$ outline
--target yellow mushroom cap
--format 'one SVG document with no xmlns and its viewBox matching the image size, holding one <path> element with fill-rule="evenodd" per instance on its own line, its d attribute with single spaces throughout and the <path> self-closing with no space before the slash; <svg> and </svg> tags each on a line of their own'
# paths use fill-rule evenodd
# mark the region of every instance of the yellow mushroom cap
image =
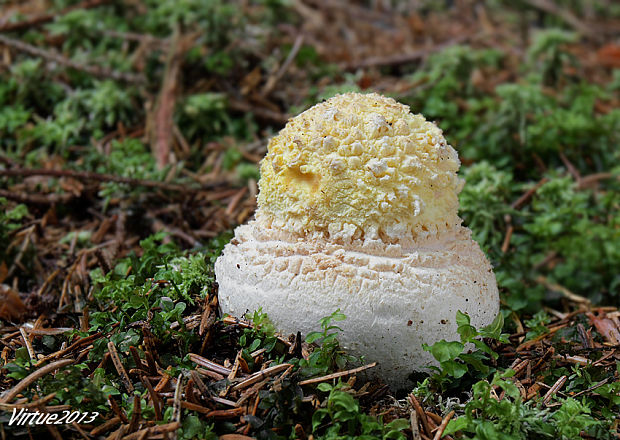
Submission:
<svg viewBox="0 0 620 440">
<path fill-rule="evenodd" d="M 257 218 L 267 219 L 285 230 L 302 234 L 320 232 L 335 237 L 390 240 L 431 233 L 453 228 L 461 223 L 458 214 L 458 195 L 464 182 L 456 176 L 460 165 L 456 151 L 448 144 L 437 126 L 420 115 L 411 113 L 409 107 L 389 98 L 376 94 L 347 93 L 318 104 L 289 121 L 283 130 L 269 142 L 267 154 L 262 163 Z"/>
</svg>

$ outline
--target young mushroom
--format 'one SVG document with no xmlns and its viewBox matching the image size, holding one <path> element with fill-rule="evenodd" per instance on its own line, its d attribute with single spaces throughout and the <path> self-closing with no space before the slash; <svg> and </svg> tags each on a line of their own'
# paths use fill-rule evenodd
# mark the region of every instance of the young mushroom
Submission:
<svg viewBox="0 0 620 440">
<path fill-rule="evenodd" d="M 339 309 L 346 315 L 340 340 L 350 353 L 380 363 L 375 372 L 394 388 L 407 387 L 410 373 L 424 369 L 435 361 L 421 346 L 441 340 L 458 340 L 455 318 L 458 309 L 470 315 L 472 325 L 479 327 L 490 324 L 499 312 L 498 290 L 491 266 L 458 215 L 458 195 L 464 183 L 457 175 L 460 164 L 456 151 L 449 145 L 436 125 L 409 111 L 409 107 L 377 94 L 346 93 L 318 104 L 294 118 L 270 141 L 267 154 L 261 164 L 257 213 L 254 220 L 237 228 L 234 236 L 214 265 L 219 289 L 219 301 L 223 312 L 238 316 L 261 307 L 280 331 L 307 333 L 316 330 L 318 320 Z"/>
</svg>

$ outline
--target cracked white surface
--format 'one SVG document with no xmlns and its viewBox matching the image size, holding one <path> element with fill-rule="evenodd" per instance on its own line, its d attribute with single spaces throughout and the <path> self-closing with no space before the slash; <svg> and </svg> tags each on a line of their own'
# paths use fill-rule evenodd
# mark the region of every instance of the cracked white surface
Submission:
<svg viewBox="0 0 620 440">
<path fill-rule="evenodd" d="M 433 363 L 432 355 L 422 350 L 422 343 L 432 344 L 441 339 L 453 340 L 457 337 L 455 318 L 457 310 L 468 313 L 474 326 L 488 325 L 497 315 L 499 308 L 497 287 L 491 268 L 477 244 L 469 238 L 470 232 L 466 227 L 425 240 L 413 249 L 377 242 L 352 242 L 346 245 L 326 241 L 321 237 L 305 240 L 255 221 L 236 229 L 234 238 L 217 261 L 215 269 L 220 291 L 219 298 L 222 310 L 235 316 L 263 308 L 277 328 L 286 333 L 301 331 L 304 335 L 319 329 L 318 321 L 339 308 L 348 318 L 339 324 L 344 330 L 339 339 L 351 353 L 379 363 L 376 373 L 396 388 L 405 384 L 408 375 Z"/>
</svg>

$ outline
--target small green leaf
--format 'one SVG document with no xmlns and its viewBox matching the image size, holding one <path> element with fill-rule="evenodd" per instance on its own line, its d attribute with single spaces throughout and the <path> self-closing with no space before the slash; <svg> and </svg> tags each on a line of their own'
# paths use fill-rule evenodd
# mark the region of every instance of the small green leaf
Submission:
<svg viewBox="0 0 620 440">
<path fill-rule="evenodd" d="M 311 332 L 306 336 L 305 340 L 308 344 L 312 343 L 319 339 L 323 336 L 323 334 L 318 332 Z"/>
<path fill-rule="evenodd" d="M 467 366 L 463 364 L 456 361 L 449 360 L 441 363 L 442 368 L 448 375 L 458 379 L 464 375 L 468 372 Z"/>
<path fill-rule="evenodd" d="M 346 315 L 337 311 L 331 315 L 332 320 L 335 321 L 342 321 L 346 320 Z"/>
<path fill-rule="evenodd" d="M 442 339 L 442 340 L 434 344 L 431 347 L 427 346 L 424 347 L 425 350 L 430 351 L 437 361 L 443 362 L 456 359 L 462 352 L 465 346 L 462 343 L 454 341 L 450 342 Z"/>
<path fill-rule="evenodd" d="M 325 409 L 318 409 L 312 416 L 312 428 L 313 432 L 323 423 L 323 419 L 328 415 L 328 411 Z"/>
<path fill-rule="evenodd" d="M 470 325 L 470 319 L 469 315 L 458 310 L 456 314 L 456 322 L 458 326 L 466 325 Z"/>
<path fill-rule="evenodd" d="M 465 417 L 461 417 L 454 419 L 450 420 L 444 432 L 444 436 L 451 435 L 459 431 L 463 430 L 469 426 L 471 422 Z"/>
<path fill-rule="evenodd" d="M 355 399 L 349 394 L 345 392 L 340 391 L 336 391 L 331 399 L 330 399 L 333 403 L 336 408 L 341 408 L 347 411 L 355 412 L 359 411 L 359 405 Z"/>
<path fill-rule="evenodd" d="M 254 339 L 252 343 L 249 348 L 249 351 L 252 352 L 256 350 L 257 350 L 261 343 L 261 340 L 259 339 Z"/>
<path fill-rule="evenodd" d="M 317 387 L 317 389 L 324 392 L 328 392 L 332 390 L 333 388 L 331 384 L 324 382 L 322 383 L 320 383 Z"/>
<path fill-rule="evenodd" d="M 503 329 L 504 321 L 503 315 L 500 311 L 496 317 L 493 322 L 489 325 L 484 327 L 480 330 L 480 334 L 485 337 L 496 339 L 500 337 L 502 329 Z"/>
<path fill-rule="evenodd" d="M 175 306 L 174 303 L 171 298 L 165 296 L 160 298 L 160 307 L 161 305 L 163 311 L 165 312 L 169 312 L 173 310 Z"/>
</svg>

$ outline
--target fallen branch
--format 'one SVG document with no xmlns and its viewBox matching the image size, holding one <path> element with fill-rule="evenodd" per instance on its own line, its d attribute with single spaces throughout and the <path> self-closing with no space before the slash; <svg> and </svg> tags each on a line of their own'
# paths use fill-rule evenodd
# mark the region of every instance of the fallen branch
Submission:
<svg viewBox="0 0 620 440">
<path fill-rule="evenodd" d="M 294 44 L 289 53 L 282 65 L 276 73 L 276 74 L 270 77 L 264 86 L 261 93 L 264 97 L 265 96 L 269 95 L 276 85 L 281 78 L 286 72 L 295 58 L 301 47 L 303 43 L 304 39 L 304 35 L 299 35 L 295 40 Z"/>
<path fill-rule="evenodd" d="M 274 375 L 286 369 L 292 365 L 286 363 L 267 368 L 256 373 L 250 376 L 250 377 L 239 383 L 232 388 L 233 391 L 238 391 L 254 384 L 264 379 Z"/>
<path fill-rule="evenodd" d="M 156 434 L 162 434 L 171 432 L 175 431 L 181 427 L 181 422 L 175 422 L 162 425 L 158 425 L 147 428 L 122 437 L 123 440 L 135 440 L 149 438 Z"/>
<path fill-rule="evenodd" d="M 603 180 L 611 179 L 615 177 L 620 182 L 620 175 L 615 174 L 611 173 L 607 173 L 603 172 L 604 173 L 597 173 L 586 176 L 581 178 L 578 183 L 578 188 L 581 189 L 598 182 L 598 181 Z"/>
<path fill-rule="evenodd" d="M 324 376 L 309 379 L 299 382 L 299 386 L 317 383 L 357 373 L 376 366 L 378 362 L 374 362 L 367 365 L 352 369 L 344 371 L 334 373 Z"/>
<path fill-rule="evenodd" d="M 280 124 L 285 124 L 290 117 L 288 114 L 277 112 L 266 108 L 258 107 L 252 105 L 247 102 L 233 99 L 230 96 L 227 100 L 228 106 L 233 110 L 245 113 L 252 113 L 258 117 L 266 120 Z"/>
<path fill-rule="evenodd" d="M 409 394 L 408 398 L 409 402 L 415 410 L 417 414 L 417 418 L 421 420 L 423 429 L 426 435 L 431 435 L 431 429 L 425 412 L 416 398 L 413 394 Z"/>
<path fill-rule="evenodd" d="M 141 84 L 146 83 L 146 79 L 143 75 L 127 72 L 120 72 L 101 66 L 93 66 L 81 64 L 67 58 L 57 53 L 51 52 L 9 37 L 0 34 L 0 43 L 26 53 L 70 68 L 88 73 L 98 78 L 109 78 L 120 81 Z"/>
<path fill-rule="evenodd" d="M 533 187 L 527 191 L 520 197 L 516 201 L 511 204 L 511 208 L 515 209 L 519 209 L 530 200 L 531 197 L 535 194 L 538 189 L 548 182 L 548 178 L 543 178 Z"/>
<path fill-rule="evenodd" d="M 559 6 L 550 0 L 526 0 L 526 3 L 532 7 L 556 16 L 579 32 L 590 37 L 597 37 L 597 31 L 586 25 L 583 20 L 574 15 L 568 8 Z"/>
<path fill-rule="evenodd" d="M 119 374 L 121 381 L 125 386 L 129 394 L 133 393 L 134 389 L 130 379 L 121 361 L 117 350 L 114 344 L 114 342 L 110 341 L 107 346 L 108 346 L 108 352 L 109 352 L 114 365 L 116 369 Z"/>
<path fill-rule="evenodd" d="M 231 369 L 225 367 L 221 365 L 211 361 L 199 355 L 192 353 L 189 354 L 189 359 L 193 362 L 199 365 L 217 373 L 227 376 L 231 373 Z"/>
<path fill-rule="evenodd" d="M 579 396 L 590 392 L 606 384 L 610 381 L 611 377 L 607 377 L 588 388 L 587 389 L 577 393 L 570 396 L 571 398 L 575 398 Z"/>
<path fill-rule="evenodd" d="M 159 396 L 153 387 L 149 380 L 145 375 L 140 375 L 140 379 L 143 384 L 147 389 L 154 409 L 155 415 L 155 420 L 162 420 L 161 406 L 161 401 Z"/>
<path fill-rule="evenodd" d="M 353 70 L 373 67 L 392 66 L 400 65 L 420 60 L 436 52 L 438 52 L 448 47 L 462 43 L 472 38 L 474 35 L 463 35 L 446 42 L 436 45 L 430 48 L 426 48 L 407 53 L 385 56 L 370 57 L 363 60 L 340 64 L 340 67 L 344 70 Z"/>
<path fill-rule="evenodd" d="M 412 432 L 412 436 L 413 440 L 421 440 L 421 437 L 419 431 L 418 424 L 417 413 L 415 409 L 411 409 L 410 412 L 410 428 Z"/>
<path fill-rule="evenodd" d="M 86 1 L 70 6 L 58 12 L 39 15 L 17 22 L 10 22 L 0 25 L 0 32 L 11 32 L 26 29 L 44 24 L 53 21 L 58 17 L 66 14 L 74 10 L 84 10 L 94 8 L 111 2 L 111 0 L 86 0 Z"/>
<path fill-rule="evenodd" d="M 0 403 L 0 410 L 8 411 L 12 411 L 14 409 L 30 408 L 42 406 L 44 405 L 56 397 L 56 393 L 52 393 L 44 397 L 31 402 L 23 403 L 10 404 L 6 403 Z"/>
<path fill-rule="evenodd" d="M 213 411 L 208 408 L 201 405 L 182 400 L 178 401 L 179 408 L 182 408 L 198 412 L 204 414 L 208 414 Z M 176 399 L 170 398 L 165 402 L 169 405 L 174 405 Z"/>
<path fill-rule="evenodd" d="M 551 282 L 545 277 L 541 275 L 534 280 L 538 283 L 541 284 L 548 289 L 552 291 L 560 293 L 564 296 L 570 300 L 581 304 L 590 305 L 591 301 L 587 298 L 576 294 L 572 292 L 563 286 Z"/>
<path fill-rule="evenodd" d="M 564 375 L 559 378 L 556 382 L 547 392 L 543 398 L 543 402 L 542 400 L 543 405 L 547 406 L 547 405 L 551 399 L 562 387 L 566 381 L 568 376 Z"/>
<path fill-rule="evenodd" d="M 98 332 L 94 334 L 80 339 L 79 339 L 72 344 L 68 347 L 59 351 L 46 356 L 38 361 L 37 366 L 48 360 L 63 356 L 85 345 L 89 344 L 102 336 L 102 332 Z"/>
<path fill-rule="evenodd" d="M 120 418 L 117 416 L 115 416 L 96 427 L 91 430 L 90 435 L 95 436 L 107 431 L 121 422 Z"/>
<path fill-rule="evenodd" d="M 180 423 L 181 419 L 181 399 L 183 384 L 183 373 L 180 373 L 177 379 L 174 395 L 173 402 L 172 416 L 171 418 L 175 421 Z"/>
<path fill-rule="evenodd" d="M 453 409 L 442 421 L 437 430 L 433 439 L 434 440 L 439 440 L 442 436 L 446 428 L 448 423 L 453 416 L 454 416 L 455 412 Z"/>
<path fill-rule="evenodd" d="M 180 39 L 178 26 L 176 26 L 172 38 L 171 44 L 168 51 L 164 74 L 160 91 L 152 118 L 151 144 L 159 169 L 163 168 L 169 163 L 170 147 L 172 142 L 174 121 L 173 117 L 176 100 L 177 83 L 183 57 L 183 49 L 180 43 Z"/>
<path fill-rule="evenodd" d="M 16 385 L 12 389 L 7 391 L 0 399 L 0 403 L 7 403 L 17 396 L 21 391 L 25 389 L 40 378 L 50 373 L 55 370 L 65 367 L 73 363 L 73 359 L 64 359 L 52 363 L 45 366 L 28 375 L 27 377 L 23 379 Z"/>
<path fill-rule="evenodd" d="M 112 182 L 126 184 L 133 186 L 143 186 L 149 188 L 155 188 L 165 190 L 181 192 L 197 192 L 205 190 L 209 190 L 230 184 L 230 182 L 224 181 L 218 181 L 205 184 L 198 188 L 189 187 L 185 185 L 149 180 L 139 179 L 119 176 L 108 174 L 102 174 L 91 172 L 81 172 L 69 170 L 26 169 L 25 168 L 0 170 L 0 177 L 14 177 L 19 176 L 23 177 L 34 176 L 69 177 L 80 180 L 104 182 Z"/>
<path fill-rule="evenodd" d="M 13 191 L 9 191 L 0 189 L 0 197 L 19 203 L 34 205 L 44 205 L 65 204 L 76 197 L 72 194 L 68 193 L 60 194 L 52 193 L 54 194 L 24 194 Z"/>
</svg>

